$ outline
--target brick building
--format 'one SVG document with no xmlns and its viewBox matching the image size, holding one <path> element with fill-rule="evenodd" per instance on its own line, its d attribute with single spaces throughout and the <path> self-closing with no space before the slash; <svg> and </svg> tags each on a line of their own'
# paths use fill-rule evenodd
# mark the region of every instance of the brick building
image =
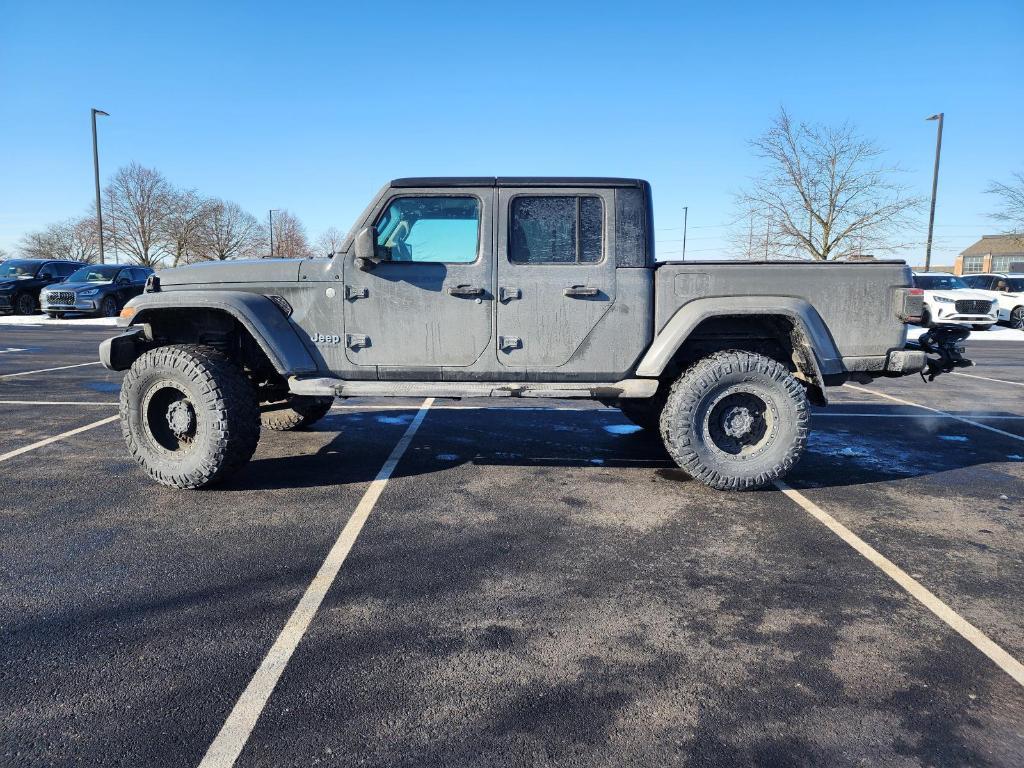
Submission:
<svg viewBox="0 0 1024 768">
<path fill-rule="evenodd" d="M 1024 271 L 1024 235 L 986 235 L 965 250 L 957 257 L 953 270 L 956 275 L 980 273 Z"/>
</svg>

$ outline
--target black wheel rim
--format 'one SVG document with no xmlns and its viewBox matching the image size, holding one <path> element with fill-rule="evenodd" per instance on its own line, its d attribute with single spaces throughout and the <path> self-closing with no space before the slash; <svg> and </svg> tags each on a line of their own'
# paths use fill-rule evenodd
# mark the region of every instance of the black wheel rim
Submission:
<svg viewBox="0 0 1024 768">
<path fill-rule="evenodd" d="M 774 441 L 779 421 L 779 415 L 772 399 L 766 392 L 748 384 L 730 386 L 709 398 L 703 410 L 700 423 L 706 444 L 716 453 L 726 459 L 746 461 L 760 456 Z"/>
<path fill-rule="evenodd" d="M 1011 316 L 1011 326 L 1016 329 L 1020 330 L 1024 330 L 1024 309 L 1019 308 L 1014 310 Z"/>
<path fill-rule="evenodd" d="M 152 386 L 143 401 L 143 418 L 144 426 L 152 442 L 161 449 L 171 454 L 180 454 L 187 453 L 193 448 L 200 426 L 197 410 L 186 392 L 172 382 L 162 382 Z"/>
<path fill-rule="evenodd" d="M 102 311 L 105 317 L 110 317 L 117 316 L 118 312 L 116 304 L 112 299 L 108 298 L 102 302 Z"/>
<path fill-rule="evenodd" d="M 32 297 L 26 294 L 18 298 L 18 310 L 20 314 L 31 314 L 34 310 L 35 305 Z"/>
</svg>

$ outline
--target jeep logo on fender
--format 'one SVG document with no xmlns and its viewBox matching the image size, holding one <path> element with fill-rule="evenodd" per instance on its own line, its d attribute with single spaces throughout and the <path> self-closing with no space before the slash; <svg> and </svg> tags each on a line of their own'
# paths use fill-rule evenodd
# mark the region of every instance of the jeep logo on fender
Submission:
<svg viewBox="0 0 1024 768">
<path fill-rule="evenodd" d="M 312 333 L 310 336 L 312 342 L 319 344 L 339 344 L 342 338 L 338 335 L 327 335 L 319 333 Z"/>
</svg>

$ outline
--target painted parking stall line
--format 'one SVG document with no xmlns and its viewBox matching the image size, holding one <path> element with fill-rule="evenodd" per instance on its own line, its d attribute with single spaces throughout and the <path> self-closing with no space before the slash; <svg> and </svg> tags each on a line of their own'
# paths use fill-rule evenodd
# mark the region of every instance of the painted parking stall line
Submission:
<svg viewBox="0 0 1024 768">
<path fill-rule="evenodd" d="M 16 449 L 0 455 L 0 463 L 59 441 L 105 425 L 118 420 L 120 417 L 116 415 L 92 423 L 36 442 L 18 449 Z"/>
<path fill-rule="evenodd" d="M 96 365 L 101 365 L 100 361 L 91 361 L 93 362 L 82 363 L 35 370 L 25 371 L 7 374 L 0 374 L 0 379 L 4 379 L 49 372 Z"/>
<path fill-rule="evenodd" d="M 969 374 L 953 371 L 953 375 L 980 380 L 997 383 L 1020 387 L 1024 387 L 1024 383 L 1010 381 L 988 377 L 973 374 Z"/>
<path fill-rule="evenodd" d="M 117 407 L 119 403 L 111 401 L 102 402 L 98 401 L 80 401 L 76 402 L 68 401 L 43 401 L 21 400 L 0 400 L 0 405 L 48 406 L 94 406 Z"/>
<path fill-rule="evenodd" d="M 915 407 L 939 414 L 954 420 L 1013 439 L 1020 442 L 1024 442 L 1024 436 L 1005 431 L 983 423 L 957 415 L 949 413 L 933 407 L 917 403 L 883 393 L 845 383 L 844 387 L 905 405 Z"/>
<path fill-rule="evenodd" d="M 387 483 L 430 409 L 434 398 L 427 398 L 423 402 L 409 426 L 369 486 L 270 650 L 234 707 L 200 763 L 198 768 L 227 768 L 234 765 L 283 672 L 335 579 Z"/>
<path fill-rule="evenodd" d="M 1013 657 L 921 584 L 845 526 L 805 496 L 782 481 L 775 481 L 774 485 L 785 495 L 835 534 L 845 543 L 874 565 L 926 608 L 980 651 L 1020 685 L 1024 688 L 1024 664 Z"/>
</svg>

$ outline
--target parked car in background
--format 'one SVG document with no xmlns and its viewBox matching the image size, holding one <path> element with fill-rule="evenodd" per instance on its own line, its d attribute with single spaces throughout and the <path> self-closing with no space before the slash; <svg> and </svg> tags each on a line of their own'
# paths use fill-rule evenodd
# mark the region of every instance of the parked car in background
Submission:
<svg viewBox="0 0 1024 768">
<path fill-rule="evenodd" d="M 147 278 L 154 271 L 147 267 L 115 265 L 92 265 L 82 267 L 69 276 L 66 281 L 41 292 L 40 301 L 43 310 L 52 318 L 62 317 L 66 314 L 82 314 L 105 317 L 116 317 L 126 302 L 143 292 Z"/>
<path fill-rule="evenodd" d="M 0 313 L 12 313 L 22 315 L 32 315 L 38 310 L 40 291 L 45 287 L 62 281 L 85 264 L 78 262 L 63 260 L 25 259 L 8 259 L 0 267 Z"/>
<path fill-rule="evenodd" d="M 924 290 L 924 310 L 921 323 L 924 327 L 930 327 L 936 323 L 947 323 L 968 324 L 977 330 L 985 330 L 991 327 L 996 321 L 997 304 L 993 298 L 982 292 L 971 290 L 961 278 L 947 273 L 913 273 L 914 287 Z"/>
<path fill-rule="evenodd" d="M 998 321 L 1007 323 L 1016 330 L 1024 330 L 1024 273 L 987 273 L 964 276 L 963 281 L 972 289 L 996 301 L 998 308 Z"/>
</svg>

